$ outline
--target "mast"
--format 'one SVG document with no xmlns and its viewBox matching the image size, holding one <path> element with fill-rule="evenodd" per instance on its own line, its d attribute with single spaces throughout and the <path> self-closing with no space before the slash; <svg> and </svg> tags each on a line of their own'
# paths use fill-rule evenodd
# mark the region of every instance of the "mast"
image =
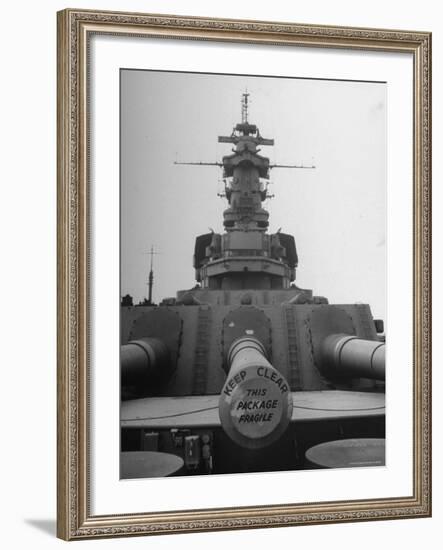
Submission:
<svg viewBox="0 0 443 550">
<path fill-rule="evenodd" d="M 243 124 L 247 124 L 248 120 L 248 98 L 250 94 L 246 91 L 246 92 L 242 94 L 242 100 L 241 104 L 242 110 L 242 122 Z"/>
<path fill-rule="evenodd" d="M 222 167 L 225 184 L 224 196 L 228 202 L 228 206 L 223 213 L 224 234 L 217 234 L 213 232 L 197 237 L 194 256 L 194 266 L 196 270 L 196 278 L 203 289 L 224 290 L 257 289 L 287 289 L 295 278 L 295 271 L 298 261 L 294 237 L 280 232 L 271 235 L 267 233 L 269 222 L 269 214 L 262 204 L 265 200 L 272 197 L 268 193 L 270 170 L 274 168 L 296 168 L 311 169 L 315 166 L 270 164 L 269 158 L 260 154 L 260 146 L 274 146 L 274 139 L 263 137 L 256 125 L 249 122 L 249 95 L 247 91 L 242 94 L 241 103 L 241 122 L 237 123 L 233 129 L 231 135 L 218 137 L 218 143 L 229 143 L 233 145 L 232 154 L 223 156 L 221 163 L 189 162 L 176 164 L 213 165 Z"/>
<path fill-rule="evenodd" d="M 153 283 L 154 279 L 153 266 L 153 256 L 159 253 L 154 251 L 154 247 L 155 246 L 151 245 L 151 249 L 148 253 L 150 256 L 150 269 L 148 279 L 148 301 L 149 305 L 152 305 L 152 299 Z"/>
</svg>

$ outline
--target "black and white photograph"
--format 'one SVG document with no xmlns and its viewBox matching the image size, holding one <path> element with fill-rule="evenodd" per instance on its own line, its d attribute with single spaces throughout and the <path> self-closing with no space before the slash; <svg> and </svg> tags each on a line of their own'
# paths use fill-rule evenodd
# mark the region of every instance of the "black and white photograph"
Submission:
<svg viewBox="0 0 443 550">
<path fill-rule="evenodd" d="M 126 479 L 343 468 L 369 468 L 385 466 L 386 193 L 386 82 L 298 78 L 124 69 L 120 70 L 120 372 L 121 379 L 120 428 L 120 478 Z"/>
</svg>

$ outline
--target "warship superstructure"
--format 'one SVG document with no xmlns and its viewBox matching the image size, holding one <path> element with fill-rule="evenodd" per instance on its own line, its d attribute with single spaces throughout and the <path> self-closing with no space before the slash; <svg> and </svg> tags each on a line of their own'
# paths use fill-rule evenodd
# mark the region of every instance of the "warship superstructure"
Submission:
<svg viewBox="0 0 443 550">
<path fill-rule="evenodd" d="M 268 185 L 272 168 L 310 169 L 314 166 L 276 165 L 261 153 L 261 148 L 274 146 L 274 140 L 262 136 L 257 126 L 248 121 L 248 93 L 242 94 L 242 117 L 229 136 L 219 136 L 218 142 L 232 145 L 232 151 L 218 163 L 179 163 L 197 165 L 214 164 L 222 169 L 227 208 L 223 212 L 224 233 L 209 232 L 196 237 L 194 253 L 195 288 L 177 291 L 176 298 L 163 300 L 158 306 L 152 303 L 152 268 L 151 264 L 149 300 L 135 307 L 128 296 L 121 301 L 121 377 L 122 385 L 121 434 L 122 456 L 137 456 L 140 462 L 169 454 L 182 460 L 175 472 L 181 475 L 302 469 L 314 466 L 307 451 L 321 443 L 352 441 L 362 452 L 361 466 L 376 446 L 380 456 L 380 444 L 384 436 L 384 342 L 382 322 L 374 320 L 368 304 L 329 304 L 325 297 L 315 295 L 311 289 L 299 288 L 295 282 L 298 259 L 294 236 L 283 232 L 268 234 L 269 214 L 262 204 L 269 196 Z M 122 478 L 169 474 L 150 467 L 133 474 L 124 470 Z M 383 463 L 383 457 L 372 462 L 376 465 Z"/>
</svg>

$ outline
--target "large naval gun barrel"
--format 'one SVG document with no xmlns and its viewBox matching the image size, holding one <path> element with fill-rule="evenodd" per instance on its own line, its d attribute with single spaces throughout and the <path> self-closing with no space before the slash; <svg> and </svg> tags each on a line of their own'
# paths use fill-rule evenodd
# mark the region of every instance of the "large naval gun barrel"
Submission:
<svg viewBox="0 0 443 550">
<path fill-rule="evenodd" d="M 171 359 L 169 350 L 167 346 L 161 339 L 152 337 L 147 337 L 131 341 L 121 347 L 120 355 L 121 359 L 121 381 L 123 387 L 137 387 L 137 393 L 145 393 L 152 381 L 160 378 L 168 374 L 171 370 Z"/>
<path fill-rule="evenodd" d="M 341 334 L 333 334 L 328 336 L 323 340 L 321 348 L 322 362 L 322 366 L 326 375 L 354 378 L 366 378 L 378 380 L 385 380 L 385 343 L 377 340 L 366 340 L 353 335 Z"/>
<path fill-rule="evenodd" d="M 266 349 L 258 339 L 249 336 L 237 339 L 232 344 L 227 355 L 227 361 L 229 372 L 220 396 L 219 405 L 219 415 L 223 429 L 232 440 L 241 446 L 251 449 L 257 449 L 268 445 L 279 439 L 286 429 L 292 416 L 292 396 L 289 385 L 285 379 L 271 364 L 267 358 Z"/>
</svg>

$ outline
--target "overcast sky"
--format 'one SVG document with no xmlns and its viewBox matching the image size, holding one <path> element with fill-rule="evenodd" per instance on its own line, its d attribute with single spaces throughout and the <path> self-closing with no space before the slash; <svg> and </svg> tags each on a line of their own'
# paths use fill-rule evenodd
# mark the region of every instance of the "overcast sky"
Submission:
<svg viewBox="0 0 443 550">
<path fill-rule="evenodd" d="M 386 190 L 386 84 L 377 83 L 164 72 L 135 70 L 121 70 L 121 292 L 131 294 L 137 302 L 147 295 L 149 257 L 147 253 L 152 244 L 160 254 L 154 257 L 154 301 L 175 295 L 176 291 L 193 287 L 195 283 L 192 261 L 195 237 L 211 229 L 223 233 L 222 214 L 228 203 L 216 195 L 222 188 L 222 169 L 217 167 L 177 166 L 174 161 L 220 161 L 223 155 L 230 153 L 232 145 L 217 143 L 218 135 L 230 135 L 235 124 L 241 120 L 241 94 L 247 89 L 250 94 L 249 122 L 257 124 L 263 137 L 275 139 L 275 147 L 262 146 L 262 155 L 269 156 L 272 162 L 287 164 L 316 164 L 316 170 L 272 169 L 270 192 L 276 196 L 264 203 L 270 214 L 270 234 L 281 227 L 283 232 L 294 235 L 299 257 L 296 284 L 328 298 L 331 303 L 370 303 L 374 317 L 385 318 Z"/>
</svg>

